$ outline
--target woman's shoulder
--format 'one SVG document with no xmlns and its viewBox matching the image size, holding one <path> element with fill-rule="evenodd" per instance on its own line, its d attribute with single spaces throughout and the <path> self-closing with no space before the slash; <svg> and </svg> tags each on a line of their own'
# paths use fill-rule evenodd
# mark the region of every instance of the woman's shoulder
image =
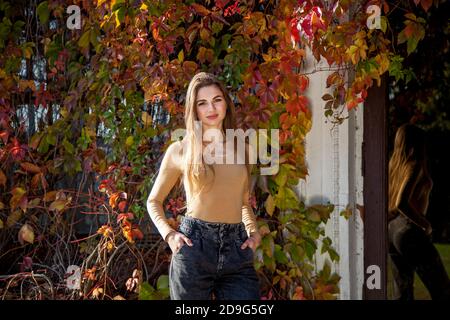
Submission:
<svg viewBox="0 0 450 320">
<path fill-rule="evenodd" d="M 181 170 L 182 170 L 182 166 L 184 145 L 182 141 L 178 140 L 179 141 L 172 142 L 168 147 L 166 150 L 165 155 L 170 163 L 172 167 L 175 167 Z"/>
</svg>

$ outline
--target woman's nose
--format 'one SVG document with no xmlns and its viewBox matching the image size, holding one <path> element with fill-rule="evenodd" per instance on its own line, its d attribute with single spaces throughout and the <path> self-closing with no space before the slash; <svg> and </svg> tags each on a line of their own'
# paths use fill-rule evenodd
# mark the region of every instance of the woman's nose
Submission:
<svg viewBox="0 0 450 320">
<path fill-rule="evenodd" d="M 216 108 L 215 103 L 214 102 L 210 102 L 209 104 L 208 102 L 208 110 L 215 110 Z"/>
</svg>

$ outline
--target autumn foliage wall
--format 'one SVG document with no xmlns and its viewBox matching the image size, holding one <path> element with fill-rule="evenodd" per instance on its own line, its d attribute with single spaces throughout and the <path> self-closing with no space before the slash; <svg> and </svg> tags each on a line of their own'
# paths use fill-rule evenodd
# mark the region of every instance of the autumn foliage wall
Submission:
<svg viewBox="0 0 450 320">
<path fill-rule="evenodd" d="M 216 73 L 229 89 L 237 106 L 238 123 L 241 128 L 280 129 L 280 170 L 275 176 L 259 177 L 252 198 L 263 240 L 254 261 L 262 281 L 261 292 L 264 299 L 332 299 L 337 297 L 339 278 L 326 262 L 322 270 L 314 270 L 315 253 L 328 254 L 333 262 L 339 258 L 323 228 L 334 208 L 331 204 L 306 207 L 294 190 L 299 180 L 307 176 L 303 141 L 311 126 L 311 114 L 305 93 L 310 82 L 302 70 L 308 46 L 316 59 L 324 58 L 338 68 L 327 80 L 327 86 L 334 88 L 333 94 L 324 95 L 325 114 L 338 123 L 342 122 L 342 108 L 352 108 L 364 101 L 368 88 L 386 72 L 393 58 L 386 35 L 387 19 L 383 19 L 382 30 L 367 31 L 365 7 L 373 1 L 360 1 L 349 20 L 350 1 L 188 1 L 105 0 L 93 1 L 6 1 L 0 0 L 0 190 L 0 275 L 0 294 L 5 298 L 92 298 L 163 299 L 168 297 L 167 266 L 170 256 L 162 240 L 149 241 L 151 227 L 146 216 L 145 202 L 157 172 L 161 153 L 167 147 L 170 131 L 183 126 L 184 95 L 192 75 L 201 70 Z M 408 54 L 420 39 L 422 19 L 409 15 L 400 43 L 408 42 Z M 169 197 L 166 208 L 175 227 L 183 197 L 179 189 Z M 81 9 L 81 29 L 67 29 L 67 6 L 75 4 Z M 67 289 L 68 265 L 81 266 L 80 290 Z M 354 72 L 354 81 L 348 85 L 348 71 Z M 384 3 L 384 13 L 392 9 Z M 397 65 L 397 75 L 402 76 L 401 68 Z M 428 6 L 429 1 L 421 1 L 422 6 Z"/>
</svg>

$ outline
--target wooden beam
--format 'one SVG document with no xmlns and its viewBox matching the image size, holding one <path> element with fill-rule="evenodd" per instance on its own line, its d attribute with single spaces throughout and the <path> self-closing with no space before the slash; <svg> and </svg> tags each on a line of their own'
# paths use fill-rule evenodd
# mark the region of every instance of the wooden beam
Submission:
<svg viewBox="0 0 450 320">
<path fill-rule="evenodd" d="M 364 106 L 363 163 L 364 189 L 363 193 L 364 197 L 364 272 L 365 276 L 363 294 L 363 299 L 368 300 L 374 300 L 387 299 L 387 238 L 388 178 L 387 132 L 388 86 L 388 79 L 386 75 L 382 80 L 380 88 L 376 85 L 369 90 L 367 99 Z M 370 266 L 374 266 L 379 267 L 381 279 L 380 280 L 380 288 L 369 288 L 367 285 L 367 280 L 372 274 L 367 272 Z"/>
</svg>

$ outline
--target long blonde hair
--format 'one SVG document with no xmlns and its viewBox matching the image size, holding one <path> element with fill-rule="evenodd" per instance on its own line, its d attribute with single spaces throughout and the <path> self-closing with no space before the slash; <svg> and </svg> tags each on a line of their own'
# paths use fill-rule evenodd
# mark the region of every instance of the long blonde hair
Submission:
<svg viewBox="0 0 450 320">
<path fill-rule="evenodd" d="M 395 138 L 393 154 L 392 155 L 389 162 L 389 195 L 388 218 L 391 219 L 397 215 L 397 200 L 400 195 L 400 189 L 405 179 L 409 178 L 414 179 L 414 184 L 416 184 L 419 180 L 425 176 L 429 178 L 429 174 L 427 169 L 426 154 L 425 132 L 418 127 L 412 124 L 404 124 L 398 128 Z"/>
<path fill-rule="evenodd" d="M 186 134 L 183 140 L 185 151 L 184 166 L 184 171 L 191 191 L 194 196 L 199 193 L 205 187 L 200 182 L 204 175 L 207 175 L 208 169 L 213 173 L 213 180 L 215 175 L 215 171 L 213 165 L 204 163 L 203 158 L 202 142 L 199 146 L 196 141 L 203 142 L 203 137 L 198 137 L 199 132 L 195 128 L 195 121 L 200 121 L 196 111 L 196 100 L 199 89 L 207 86 L 214 85 L 220 89 L 224 97 L 226 104 L 226 114 L 222 124 L 221 132 L 225 135 L 226 129 L 237 130 L 236 121 L 236 117 L 235 106 L 226 89 L 222 82 L 216 78 L 213 74 L 204 72 L 198 72 L 191 80 L 188 87 L 185 102 L 185 115 L 184 115 L 186 130 Z M 247 164 L 246 159 L 247 172 L 247 176 L 250 182 L 250 170 L 251 166 Z M 200 190 L 194 189 L 194 187 L 202 185 Z M 195 155 L 201 155 L 201 159 L 196 159 Z M 237 144 L 233 140 L 234 150 Z"/>
</svg>

